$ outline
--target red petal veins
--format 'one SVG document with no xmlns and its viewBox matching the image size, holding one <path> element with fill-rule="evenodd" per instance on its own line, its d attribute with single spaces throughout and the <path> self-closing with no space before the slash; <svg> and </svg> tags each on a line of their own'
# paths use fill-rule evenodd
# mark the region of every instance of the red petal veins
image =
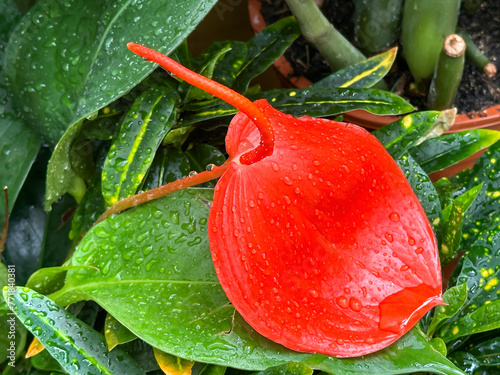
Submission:
<svg viewBox="0 0 500 375">
<path fill-rule="evenodd" d="M 271 121 L 275 132 L 275 148 L 272 155 L 251 165 L 240 165 L 238 157 L 259 144 L 259 131 L 243 113 L 237 114 L 231 123 L 226 140 L 227 151 L 234 161 L 218 182 L 209 219 L 209 240 L 215 267 L 220 281 L 229 299 L 246 321 L 262 335 L 291 349 L 337 356 L 359 356 L 384 348 L 406 333 L 429 309 L 441 302 L 441 281 L 439 260 L 435 237 L 424 212 L 401 170 L 379 142 L 365 130 L 354 125 L 307 117 L 293 118 L 274 109 L 265 101 L 255 102 Z"/>
</svg>

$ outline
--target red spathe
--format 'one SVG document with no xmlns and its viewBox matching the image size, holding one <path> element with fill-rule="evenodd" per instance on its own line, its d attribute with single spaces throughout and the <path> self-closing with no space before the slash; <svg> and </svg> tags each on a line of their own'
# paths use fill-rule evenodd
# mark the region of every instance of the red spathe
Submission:
<svg viewBox="0 0 500 375">
<path fill-rule="evenodd" d="M 220 283 L 237 311 L 260 334 L 293 350 L 321 353 L 340 357 L 364 355 L 384 348 L 406 333 L 432 307 L 441 303 L 441 277 L 438 251 L 433 231 L 419 202 L 403 173 L 381 144 L 365 130 L 355 125 L 308 117 L 294 118 L 278 111 L 263 100 L 255 102 L 271 122 L 275 135 L 275 146 L 272 155 L 250 165 L 239 164 L 239 157 L 259 144 L 261 134 L 245 114 L 239 112 L 231 122 L 226 139 L 226 148 L 233 162 L 217 183 L 209 219 L 209 235 L 211 252 Z"/>
</svg>

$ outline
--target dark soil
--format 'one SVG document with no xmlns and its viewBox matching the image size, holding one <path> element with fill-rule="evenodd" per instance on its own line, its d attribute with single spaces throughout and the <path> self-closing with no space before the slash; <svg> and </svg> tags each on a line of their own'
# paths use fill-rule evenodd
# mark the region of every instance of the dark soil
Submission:
<svg viewBox="0 0 500 375">
<path fill-rule="evenodd" d="M 487 57 L 500 69 L 500 0 L 485 0 L 473 14 L 469 15 L 462 11 L 459 21 L 459 26 L 470 34 L 472 38 Z M 494 78 L 489 78 L 472 63 L 466 60 L 462 81 L 455 103 L 460 113 L 471 113 L 478 112 L 487 107 L 500 103 L 500 72 Z M 294 69 L 293 76 L 304 76 L 314 82 L 331 73 L 329 66 L 320 54 L 300 36 L 284 54 Z M 325 15 L 342 34 L 352 41 L 353 37 L 352 33 L 353 27 L 352 17 L 354 6 L 352 0 L 325 0 L 322 9 Z M 408 100 L 419 109 L 424 109 L 425 98 L 411 94 L 408 89 L 408 85 L 401 86 L 401 82 L 409 82 L 411 77 L 401 52 L 401 47 L 393 68 L 386 78 L 386 81 L 393 90 Z M 262 0 L 262 13 L 267 25 L 291 14 L 283 0 Z"/>
</svg>

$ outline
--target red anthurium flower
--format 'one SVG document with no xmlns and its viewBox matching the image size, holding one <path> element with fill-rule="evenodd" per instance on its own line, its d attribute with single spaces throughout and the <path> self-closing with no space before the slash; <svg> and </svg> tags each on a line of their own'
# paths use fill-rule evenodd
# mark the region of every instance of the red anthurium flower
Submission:
<svg viewBox="0 0 500 375">
<path fill-rule="evenodd" d="M 262 335 L 293 350 L 315 352 L 342 357 L 363 355 L 386 347 L 404 334 L 432 307 L 441 303 L 441 281 L 439 259 L 435 237 L 423 210 L 401 170 L 379 142 L 365 130 L 355 125 L 307 117 L 295 118 L 277 111 L 263 99 L 253 103 L 229 89 L 187 70 L 159 53 L 135 44 L 128 44 L 132 51 L 160 64 L 183 79 L 233 104 L 241 111 L 231 121 L 226 140 L 229 159 L 224 165 L 166 186 L 161 194 L 219 176 L 209 217 L 209 240 L 215 268 L 221 284 L 234 307 L 251 326 Z"/>
</svg>

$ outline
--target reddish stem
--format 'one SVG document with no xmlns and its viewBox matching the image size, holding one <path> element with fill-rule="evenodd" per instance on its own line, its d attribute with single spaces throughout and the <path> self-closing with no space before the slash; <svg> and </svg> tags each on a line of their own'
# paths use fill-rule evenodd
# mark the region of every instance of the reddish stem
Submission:
<svg viewBox="0 0 500 375">
<path fill-rule="evenodd" d="M 171 193 L 215 179 L 221 176 L 229 166 L 233 159 L 228 159 L 222 166 L 215 166 L 210 171 L 206 171 L 192 175 L 186 177 L 144 192 L 121 200 L 117 202 L 106 210 L 97 220 L 94 224 L 95 225 L 100 222 L 115 214 L 117 214 L 125 210 L 164 196 Z"/>
<path fill-rule="evenodd" d="M 261 135 L 260 144 L 254 149 L 244 154 L 240 158 L 240 163 L 247 165 L 252 164 L 272 154 L 274 147 L 274 132 L 269 120 L 255 104 L 243 96 L 233 90 L 188 69 L 164 55 L 156 51 L 135 43 L 128 43 L 127 46 L 131 51 L 149 60 L 159 64 L 168 71 L 178 76 L 187 82 L 223 100 L 232 105 L 245 114 L 252 120 L 259 130 Z"/>
</svg>

